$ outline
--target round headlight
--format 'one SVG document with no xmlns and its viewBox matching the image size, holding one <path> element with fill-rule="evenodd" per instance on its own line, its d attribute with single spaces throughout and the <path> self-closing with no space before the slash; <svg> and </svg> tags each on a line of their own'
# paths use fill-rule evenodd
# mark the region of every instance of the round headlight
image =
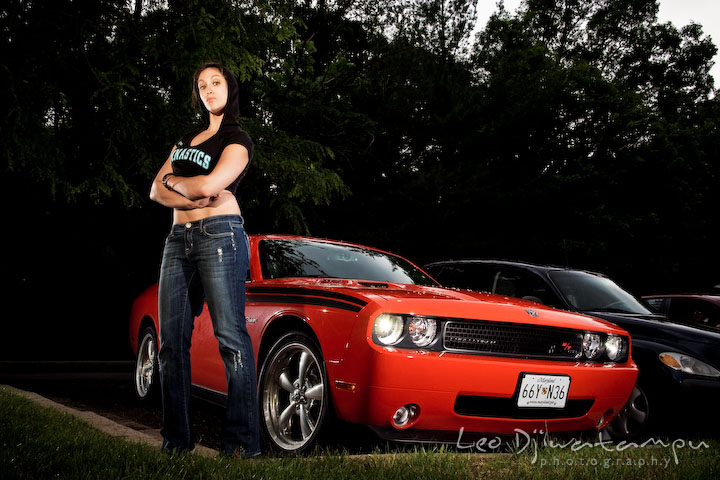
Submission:
<svg viewBox="0 0 720 480">
<path fill-rule="evenodd" d="M 623 349 L 623 341 L 622 337 L 615 335 L 609 335 L 605 343 L 605 349 L 607 357 L 611 361 L 615 361 L 622 357 Z"/>
<path fill-rule="evenodd" d="M 403 334 L 404 322 L 401 316 L 383 313 L 377 316 L 374 323 L 374 333 L 379 342 L 385 345 L 392 345 L 398 342 Z"/>
<path fill-rule="evenodd" d="M 601 351 L 601 339 L 600 335 L 591 333 L 586 333 L 583 338 L 583 352 L 586 358 L 590 360 L 596 359 L 600 355 Z"/>
<path fill-rule="evenodd" d="M 422 317 L 412 317 L 409 323 L 408 328 L 409 335 L 414 344 L 419 347 L 424 347 L 430 344 L 434 341 L 437 330 L 437 325 L 436 320 Z"/>
</svg>

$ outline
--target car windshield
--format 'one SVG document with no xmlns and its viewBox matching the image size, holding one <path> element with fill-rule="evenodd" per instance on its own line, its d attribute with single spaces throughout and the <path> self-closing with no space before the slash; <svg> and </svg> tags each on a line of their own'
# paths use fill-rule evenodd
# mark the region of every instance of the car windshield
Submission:
<svg viewBox="0 0 720 480">
<path fill-rule="evenodd" d="M 335 278 L 432 286 L 437 286 L 437 283 L 412 264 L 399 257 L 373 250 L 321 241 L 299 239 L 261 240 L 259 251 L 264 279 L 308 277 L 323 278 Z"/>
<path fill-rule="evenodd" d="M 608 312 L 642 314 L 652 314 L 649 310 L 630 294 L 618 286 L 610 279 L 584 272 L 572 271 L 555 271 L 549 273 L 550 277 L 570 305 L 579 311 L 588 312 Z"/>
</svg>

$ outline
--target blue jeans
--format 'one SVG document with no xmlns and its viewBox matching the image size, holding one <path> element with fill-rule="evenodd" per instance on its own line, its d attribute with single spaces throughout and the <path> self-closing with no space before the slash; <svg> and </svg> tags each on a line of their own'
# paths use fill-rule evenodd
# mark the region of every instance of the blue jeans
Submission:
<svg viewBox="0 0 720 480">
<path fill-rule="evenodd" d="M 256 384 L 256 369 L 252 344 L 245 324 L 245 282 L 248 269 L 249 248 L 242 217 L 238 215 L 220 215 L 184 224 L 174 224 L 165 244 L 159 283 L 159 299 L 160 343 L 159 360 L 163 407 L 163 450 L 192 451 L 194 445 L 191 435 L 189 411 L 191 381 L 190 348 L 194 319 L 202 310 L 203 302 L 207 301 L 215 335 L 218 339 L 220 353 L 224 363 L 228 387 L 226 417 L 222 432 L 222 449 L 224 453 L 242 452 L 246 457 L 260 453 Z"/>
</svg>

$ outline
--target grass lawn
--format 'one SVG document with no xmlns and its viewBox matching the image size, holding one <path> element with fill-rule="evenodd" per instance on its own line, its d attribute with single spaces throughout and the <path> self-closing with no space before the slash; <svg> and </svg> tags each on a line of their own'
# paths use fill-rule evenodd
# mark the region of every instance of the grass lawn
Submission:
<svg viewBox="0 0 720 480">
<path fill-rule="evenodd" d="M 47 479 L 51 478 L 104 479 L 164 478 L 173 479 L 266 479 L 307 478 L 330 479 L 350 478 L 407 479 L 524 478 L 602 479 L 629 478 L 718 478 L 720 474 L 720 445 L 716 440 L 658 439 L 641 446 L 622 444 L 590 445 L 588 441 L 549 439 L 530 440 L 523 436 L 514 447 L 505 448 L 506 454 L 482 455 L 485 444 L 464 443 L 462 448 L 416 449 L 410 452 L 354 456 L 341 452 L 316 451 L 313 455 L 297 457 L 264 457 L 248 461 L 190 455 L 170 456 L 148 446 L 130 443 L 98 431 L 71 415 L 40 406 L 7 390 L 0 390 L 0 479 Z"/>
</svg>

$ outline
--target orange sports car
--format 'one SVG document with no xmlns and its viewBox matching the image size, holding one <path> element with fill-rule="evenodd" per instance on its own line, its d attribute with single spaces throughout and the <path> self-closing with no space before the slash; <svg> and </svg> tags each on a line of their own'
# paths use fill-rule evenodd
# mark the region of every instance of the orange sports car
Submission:
<svg viewBox="0 0 720 480">
<path fill-rule="evenodd" d="M 268 447 L 283 452 L 301 452 L 312 445 L 332 415 L 342 420 L 367 425 L 383 438 L 400 441 L 455 441 L 461 432 L 504 434 L 594 430 L 602 429 L 624 406 L 635 384 L 638 371 L 631 357 L 631 341 L 626 331 L 612 324 L 586 316 L 555 310 L 529 301 L 439 287 L 435 280 L 409 261 L 387 252 L 350 243 L 296 236 L 250 235 L 250 272 L 246 285 L 246 319 L 257 361 L 261 432 Z M 131 345 L 137 357 L 136 392 L 143 399 L 157 393 L 158 316 L 156 284 L 142 293 L 134 302 L 129 325 Z M 225 372 L 206 306 L 195 322 L 191 348 L 192 380 L 197 392 L 221 397 L 226 393 Z"/>
</svg>

